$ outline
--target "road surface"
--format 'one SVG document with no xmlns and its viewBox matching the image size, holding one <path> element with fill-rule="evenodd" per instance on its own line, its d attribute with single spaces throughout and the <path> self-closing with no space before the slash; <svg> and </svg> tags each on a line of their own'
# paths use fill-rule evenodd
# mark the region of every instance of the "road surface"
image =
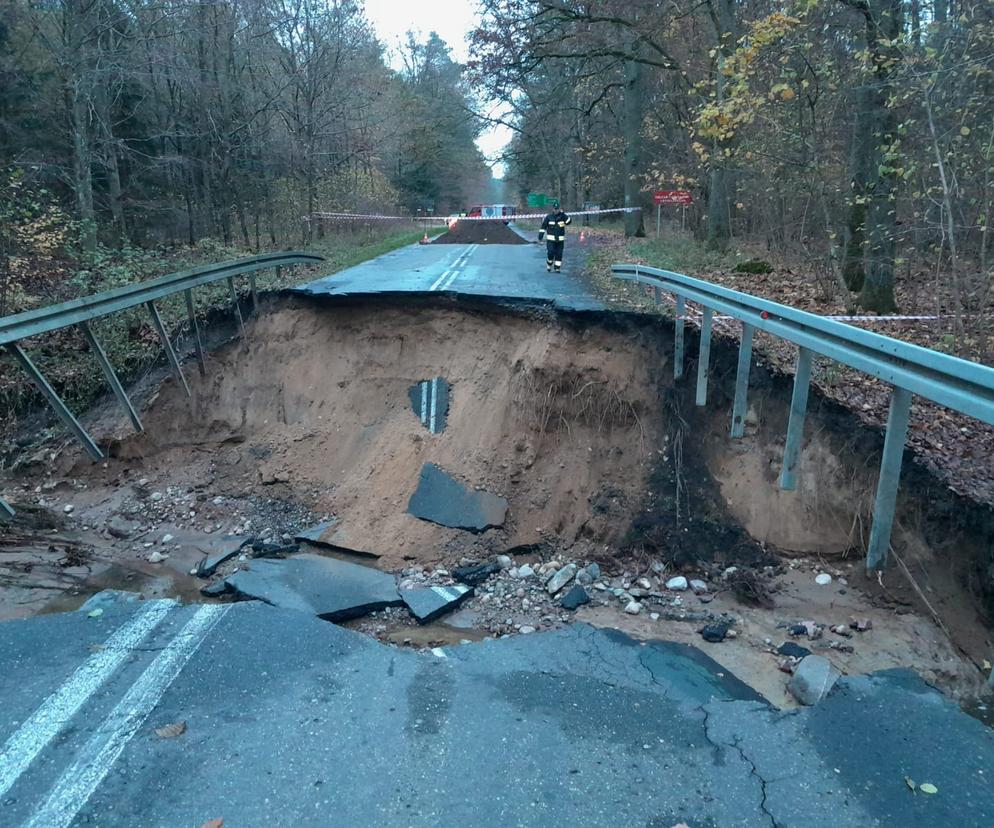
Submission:
<svg viewBox="0 0 994 828">
<path fill-rule="evenodd" d="M 227 826 L 598 826 L 889 826 L 994 825 L 994 739 L 991 732 L 905 673 L 848 679 L 817 708 L 781 714 L 695 648 L 662 642 L 641 645 L 622 635 L 578 624 L 561 631 L 458 646 L 422 653 L 396 648 L 305 614 L 257 603 L 193 606 L 160 602 L 119 605 L 94 618 L 82 611 L 0 624 L 0 824 L 7 826 L 197 826 L 221 817 Z M 935 784 L 937 794 L 913 793 L 905 779 Z M 183 734 L 165 739 L 153 730 L 182 721 Z"/>
<path fill-rule="evenodd" d="M 472 244 L 468 245 L 426 244 L 405 247 L 345 270 L 301 286 L 296 290 L 313 295 L 335 295 L 413 293 L 435 292 L 502 299 L 548 302 L 569 310 L 600 310 L 604 306 L 588 292 L 579 277 L 586 249 L 573 236 L 567 243 L 563 273 L 547 273 L 545 269 L 545 247 L 537 244 L 511 245 Z"/>
</svg>

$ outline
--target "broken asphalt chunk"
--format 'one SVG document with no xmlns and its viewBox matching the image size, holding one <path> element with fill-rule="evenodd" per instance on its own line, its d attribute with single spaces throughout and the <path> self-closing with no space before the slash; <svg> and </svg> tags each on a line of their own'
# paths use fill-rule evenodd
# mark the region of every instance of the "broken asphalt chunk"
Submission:
<svg viewBox="0 0 994 828">
<path fill-rule="evenodd" d="M 198 577 L 205 578 L 212 576 L 218 567 L 223 563 L 237 555 L 253 539 L 243 536 L 229 535 L 221 538 L 216 542 L 212 542 L 209 547 L 213 552 L 199 562 L 195 573 Z"/>
<path fill-rule="evenodd" d="M 341 525 L 337 517 L 296 533 L 294 540 L 298 542 L 304 542 L 334 550 L 369 558 L 379 558 L 380 554 L 365 548 L 356 548 L 364 542 Z"/>
<path fill-rule="evenodd" d="M 400 594 L 404 602 L 420 624 L 430 623 L 456 608 L 464 601 L 473 594 L 472 588 L 462 585 L 436 586 L 425 588 L 402 590 Z"/>
<path fill-rule="evenodd" d="M 507 500 L 490 493 L 468 489 L 439 467 L 427 462 L 422 469 L 417 489 L 409 501 L 408 512 L 418 518 L 445 526 L 476 532 L 503 525 L 507 511 Z"/>
<path fill-rule="evenodd" d="M 277 607 L 308 612 L 330 621 L 341 621 L 359 617 L 384 608 L 403 604 L 393 576 L 376 569 L 318 555 L 304 554 L 284 559 L 253 559 L 246 567 L 226 579 L 226 583 L 239 597 L 259 600 Z"/>
<path fill-rule="evenodd" d="M 449 385 L 443 377 L 437 377 L 433 379 L 420 381 L 409 389 L 409 395 L 413 409 L 423 425 L 433 434 L 439 434 L 444 430 L 447 420 L 449 405 Z"/>
<path fill-rule="evenodd" d="M 476 586 L 486 580 L 489 576 L 498 572 L 502 569 L 498 563 L 488 563 L 476 566 L 456 567 L 451 574 L 458 580 L 471 586 Z"/>
</svg>

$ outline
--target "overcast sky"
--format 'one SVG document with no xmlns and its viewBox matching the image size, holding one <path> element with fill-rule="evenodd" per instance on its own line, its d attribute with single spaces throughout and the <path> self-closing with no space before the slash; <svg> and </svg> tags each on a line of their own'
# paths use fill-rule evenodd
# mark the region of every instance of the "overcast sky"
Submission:
<svg viewBox="0 0 994 828">
<path fill-rule="evenodd" d="M 465 36 L 478 25 L 479 19 L 476 0 L 365 0 L 366 15 L 374 27 L 379 38 L 392 53 L 389 57 L 394 68 L 401 69 L 402 63 L 397 54 L 397 47 L 404 41 L 409 30 L 415 31 L 424 39 L 433 30 L 450 46 L 453 58 L 459 62 L 465 62 L 469 56 Z M 503 127 L 494 127 L 483 133 L 476 143 L 488 158 L 494 158 L 511 138 L 511 131 Z M 498 177 L 503 175 L 503 167 L 499 165 L 493 169 Z"/>
</svg>

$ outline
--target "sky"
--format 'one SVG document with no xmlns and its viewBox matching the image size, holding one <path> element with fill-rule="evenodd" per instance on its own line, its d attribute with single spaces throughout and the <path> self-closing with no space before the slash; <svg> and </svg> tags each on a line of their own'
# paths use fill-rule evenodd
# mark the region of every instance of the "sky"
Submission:
<svg viewBox="0 0 994 828">
<path fill-rule="evenodd" d="M 373 26 L 379 38 L 392 54 L 388 55 L 392 66 L 397 70 L 403 66 L 396 49 L 406 38 L 406 34 L 410 29 L 424 38 L 433 30 L 450 46 L 453 58 L 460 63 L 468 59 L 466 37 L 480 22 L 475 0 L 365 0 L 366 16 Z M 482 153 L 492 161 L 511 139 L 512 133 L 507 127 L 494 126 L 483 132 L 476 142 Z M 503 164 L 492 164 L 495 177 L 502 177 L 504 172 Z"/>
</svg>

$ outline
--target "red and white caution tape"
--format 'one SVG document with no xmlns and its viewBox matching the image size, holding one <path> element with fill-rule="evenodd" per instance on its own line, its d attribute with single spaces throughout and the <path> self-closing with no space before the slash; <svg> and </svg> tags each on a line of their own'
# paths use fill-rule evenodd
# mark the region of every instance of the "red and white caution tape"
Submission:
<svg viewBox="0 0 994 828">
<path fill-rule="evenodd" d="M 548 213 L 533 213 L 517 214 L 506 216 L 449 216 L 445 215 L 423 216 L 406 216 L 375 214 L 361 214 L 342 212 L 316 212 L 305 217 L 305 220 L 353 220 L 376 221 L 437 221 L 441 222 L 462 221 L 511 221 L 523 219 L 543 219 Z M 632 212 L 642 209 L 638 207 L 629 207 L 627 208 L 614 208 L 571 212 L 567 211 L 570 216 L 599 215 Z"/>
</svg>

